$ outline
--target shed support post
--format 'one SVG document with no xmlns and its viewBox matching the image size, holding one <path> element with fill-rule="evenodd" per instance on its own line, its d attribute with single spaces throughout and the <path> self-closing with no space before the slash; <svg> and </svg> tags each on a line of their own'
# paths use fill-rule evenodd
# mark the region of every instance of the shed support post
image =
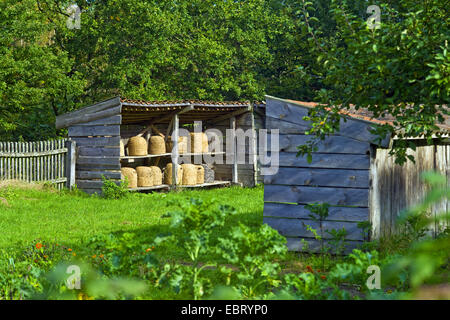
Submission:
<svg viewBox="0 0 450 320">
<path fill-rule="evenodd" d="M 67 177 L 66 185 L 68 189 L 72 189 L 72 188 L 75 184 L 75 177 L 76 155 L 76 142 L 72 140 L 67 140 L 66 143 L 67 152 L 66 156 L 65 171 L 66 179 Z"/>
<path fill-rule="evenodd" d="M 177 184 L 177 181 L 179 177 L 177 177 L 179 162 L 179 148 L 178 144 L 179 138 L 179 116 L 180 115 L 176 114 L 173 117 L 173 128 L 174 128 L 172 136 L 173 145 L 172 152 L 172 188 L 176 188 Z"/>
<path fill-rule="evenodd" d="M 248 151 L 253 153 L 253 154 L 249 156 L 252 158 L 253 164 L 253 186 L 256 186 L 258 181 L 258 171 L 257 144 L 258 143 L 257 136 L 258 133 L 255 126 L 255 118 L 253 110 L 254 110 L 253 105 L 250 105 L 251 113 L 251 117 L 252 125 L 251 127 L 252 131 L 253 149 Z"/>
<path fill-rule="evenodd" d="M 232 138 L 232 151 L 233 155 L 232 158 L 233 162 L 232 167 L 232 183 L 234 184 L 238 184 L 238 173 L 237 154 L 236 133 L 236 116 L 235 118 L 234 116 L 230 118 L 230 123 Z"/>
</svg>

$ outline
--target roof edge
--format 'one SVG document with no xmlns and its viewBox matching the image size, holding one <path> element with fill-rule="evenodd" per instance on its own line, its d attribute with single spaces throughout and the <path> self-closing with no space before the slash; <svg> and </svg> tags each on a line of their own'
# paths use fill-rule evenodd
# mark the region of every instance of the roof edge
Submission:
<svg viewBox="0 0 450 320">
<path fill-rule="evenodd" d="M 91 105 L 57 116 L 55 123 L 56 129 L 59 129 L 80 123 L 82 123 L 96 120 L 99 118 L 106 116 L 108 109 L 114 109 L 111 114 L 112 115 L 116 114 L 120 114 L 121 105 L 120 96 L 115 96 L 115 97 L 108 99 L 102 101 L 95 104 Z M 92 114 L 103 112 L 96 117 Z M 119 107 L 116 111 L 116 107 Z"/>
</svg>

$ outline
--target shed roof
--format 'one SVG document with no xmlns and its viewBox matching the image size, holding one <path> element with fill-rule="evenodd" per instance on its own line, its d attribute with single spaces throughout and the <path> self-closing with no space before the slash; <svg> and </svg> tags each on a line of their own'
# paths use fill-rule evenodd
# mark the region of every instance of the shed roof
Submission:
<svg viewBox="0 0 450 320">
<path fill-rule="evenodd" d="M 192 100 L 185 100 L 169 101 L 165 100 L 151 101 L 136 100 L 121 98 L 122 110 L 122 123 L 127 124 L 152 121 L 155 123 L 165 123 L 169 122 L 171 117 L 165 117 L 171 114 L 182 110 L 187 107 L 192 107 L 192 110 L 183 114 L 180 118 L 180 123 L 191 123 L 194 121 L 206 121 L 216 119 L 234 112 L 243 112 L 251 110 L 250 102 L 246 101 L 214 101 Z"/>
<path fill-rule="evenodd" d="M 188 107 L 191 109 L 187 112 L 183 113 L 180 119 L 180 123 L 189 123 L 200 120 L 205 121 L 220 119 L 232 113 L 238 114 L 250 111 L 252 107 L 249 101 L 214 101 L 192 100 L 185 100 L 169 101 L 165 100 L 149 101 L 129 99 L 121 97 L 115 97 L 56 117 L 56 129 L 93 121 L 115 115 L 121 114 L 122 118 L 122 124 L 130 124 L 150 122 L 157 123 L 168 123 L 172 115 Z"/>
<path fill-rule="evenodd" d="M 339 112 L 350 117 L 371 122 L 375 124 L 388 124 L 393 125 L 395 118 L 391 115 L 387 115 L 380 117 L 375 118 L 372 112 L 364 108 L 360 108 L 356 109 L 355 105 L 350 105 L 350 109 L 342 110 Z M 437 127 L 444 131 L 450 131 L 450 116 L 443 114 L 444 119 L 444 123 L 436 123 Z M 307 102 L 287 99 L 287 100 L 305 107 L 312 108 L 320 104 L 319 103 L 313 102 Z"/>
<path fill-rule="evenodd" d="M 374 118 L 372 113 L 365 109 L 357 109 L 353 107 L 349 110 L 342 110 L 341 112 L 348 121 L 341 120 L 339 135 L 346 136 L 353 139 L 370 143 L 385 148 L 390 146 L 393 140 L 399 138 L 395 135 L 388 134 L 381 140 L 375 134 L 371 134 L 373 125 L 389 123 L 393 124 L 395 118 L 391 117 Z M 305 109 L 311 109 L 319 104 L 315 102 L 306 102 L 279 98 L 266 95 L 267 107 L 271 106 L 271 111 L 266 110 L 266 116 L 270 113 L 272 117 L 278 118 L 284 121 L 296 123 L 304 125 L 303 116 L 307 115 L 306 110 L 299 112 L 295 110 L 298 107 Z M 447 137 L 450 132 L 450 116 L 444 115 L 445 122 L 436 124 L 444 133 L 443 137 Z"/>
</svg>

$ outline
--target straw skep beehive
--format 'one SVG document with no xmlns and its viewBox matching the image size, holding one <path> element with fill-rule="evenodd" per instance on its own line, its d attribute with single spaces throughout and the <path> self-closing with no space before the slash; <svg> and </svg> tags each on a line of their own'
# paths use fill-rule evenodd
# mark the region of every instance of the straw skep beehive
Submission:
<svg viewBox="0 0 450 320">
<path fill-rule="evenodd" d="M 178 153 L 181 154 L 188 153 L 188 137 L 184 136 L 179 136 L 178 139 Z M 167 143 L 166 150 L 168 150 L 168 152 L 172 152 L 173 146 L 173 142 L 171 136 L 169 138 L 170 141 Z"/>
<path fill-rule="evenodd" d="M 197 169 L 195 165 L 191 164 L 181 164 L 183 176 L 182 181 L 183 186 L 184 185 L 196 185 L 197 183 Z"/>
<path fill-rule="evenodd" d="M 172 184 L 172 168 L 173 164 L 172 163 L 168 163 L 164 171 L 164 180 L 165 184 Z M 178 166 L 177 174 L 176 177 L 176 181 L 177 181 L 176 185 L 182 185 L 183 172 L 183 168 L 180 166 Z"/>
<path fill-rule="evenodd" d="M 145 138 L 139 136 L 135 136 L 135 137 L 130 138 L 128 142 L 128 152 L 129 156 L 143 156 L 147 155 L 147 142 Z"/>
<path fill-rule="evenodd" d="M 190 132 L 191 144 L 191 152 L 194 153 L 204 153 L 208 152 L 208 138 L 206 134 L 202 132 L 192 132 L 191 134 Z"/>
<path fill-rule="evenodd" d="M 150 167 L 153 172 L 153 185 L 155 186 L 162 185 L 163 183 L 162 173 L 161 169 L 157 166 L 152 166 Z"/>
<path fill-rule="evenodd" d="M 136 170 L 132 168 L 126 167 L 122 167 L 121 170 L 121 176 L 122 180 L 128 179 L 128 187 L 131 188 L 137 188 L 137 182 L 138 178 Z"/>
<path fill-rule="evenodd" d="M 197 184 L 204 184 L 205 182 L 205 170 L 203 166 L 202 165 L 198 165 L 196 166 L 197 174 Z"/>
<path fill-rule="evenodd" d="M 165 143 L 164 138 L 159 135 L 153 135 L 155 136 L 151 136 L 149 142 L 149 154 L 155 155 L 159 154 L 163 154 L 166 153 L 166 147 Z"/>
<path fill-rule="evenodd" d="M 154 175 L 153 171 L 150 167 L 144 166 L 139 166 L 136 168 L 137 176 L 137 186 L 140 187 L 150 187 L 154 185 Z"/>
</svg>

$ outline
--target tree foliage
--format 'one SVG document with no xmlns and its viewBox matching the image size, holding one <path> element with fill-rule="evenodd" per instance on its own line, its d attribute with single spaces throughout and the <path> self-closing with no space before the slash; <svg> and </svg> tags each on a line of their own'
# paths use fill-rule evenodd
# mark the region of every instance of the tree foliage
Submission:
<svg viewBox="0 0 450 320">
<path fill-rule="evenodd" d="M 428 138 L 438 129 L 435 125 L 448 110 L 441 106 L 449 101 L 449 61 L 448 46 L 449 30 L 448 1 L 431 0 L 420 2 L 409 0 L 373 2 L 381 7 L 381 29 L 370 30 L 366 25 L 368 1 L 364 0 L 319 0 L 312 2 L 304 0 L 189 0 L 76 0 L 81 10 L 81 29 L 70 29 L 67 25 L 68 14 L 66 9 L 72 2 L 65 0 L 6 0 L 1 3 L 0 44 L 0 138 L 4 140 L 37 139 L 55 136 L 54 116 L 118 94 L 135 99 L 174 99 L 263 100 L 265 94 L 306 101 L 319 101 L 332 109 L 318 108 L 310 115 L 316 124 L 311 132 L 321 138 L 338 130 L 339 111 L 353 105 L 357 108 L 367 108 L 377 117 L 387 115 L 395 119 L 394 125 L 380 128 L 379 134 L 401 130 L 400 136 L 417 137 L 423 135 Z M 400 160 L 405 158 L 405 147 L 415 147 L 411 142 L 396 150 Z M 302 150 L 307 154 L 313 150 L 312 145 Z"/>
<path fill-rule="evenodd" d="M 35 1 L 27 0 L 23 1 L 5 0 L 0 3 L 0 139 L 28 140 L 51 137 L 55 135 L 54 124 L 54 117 L 63 106 L 70 107 L 72 103 L 72 97 L 81 94 L 85 83 L 78 72 L 72 72 L 73 61 L 67 52 L 52 44 L 54 32 L 52 26 L 47 20 L 45 16 L 39 13 Z"/>
<path fill-rule="evenodd" d="M 375 118 L 386 117 L 393 119 L 393 123 L 382 126 L 375 130 L 381 139 L 386 133 L 395 134 L 401 138 L 411 137 L 415 138 L 423 136 L 431 142 L 433 135 L 439 136 L 444 132 L 436 124 L 445 122 L 444 115 L 449 115 L 450 79 L 450 58 L 448 46 L 450 19 L 448 15 L 448 1 L 435 0 L 422 2 L 403 0 L 394 2 L 386 1 L 377 1 L 381 11 L 381 27 L 372 29 L 367 26 L 366 16 L 358 14 L 357 7 L 367 1 L 330 1 L 330 17 L 335 23 L 335 38 L 324 36 L 323 27 L 319 25 L 313 27 L 310 12 L 315 12 L 316 8 L 313 3 L 302 0 L 304 4 L 302 16 L 311 36 L 318 62 L 322 65 L 324 86 L 318 93 L 318 99 L 323 105 L 312 111 L 310 117 L 316 123 L 310 133 L 316 135 L 319 140 L 338 130 L 342 110 L 353 108 L 364 108 L 370 111 Z M 415 143 L 411 140 L 400 140 L 397 148 L 392 150 L 398 163 L 403 163 L 407 158 L 413 158 L 406 154 L 407 147 L 415 149 Z M 314 143 L 301 147 L 301 154 L 309 153 L 314 150 Z"/>
</svg>

